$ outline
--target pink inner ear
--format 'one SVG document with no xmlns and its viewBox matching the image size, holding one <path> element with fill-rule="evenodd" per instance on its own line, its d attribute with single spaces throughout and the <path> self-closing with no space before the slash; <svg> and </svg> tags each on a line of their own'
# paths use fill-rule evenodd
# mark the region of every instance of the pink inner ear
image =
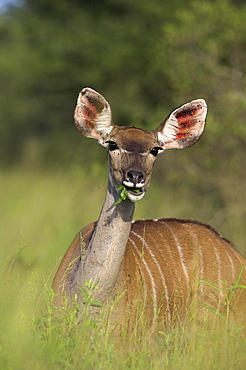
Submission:
<svg viewBox="0 0 246 370">
<path fill-rule="evenodd" d="M 95 127 L 94 121 L 98 113 L 98 111 L 97 109 L 89 99 L 84 96 L 82 96 L 80 105 L 78 105 L 77 115 L 86 127 L 90 129 L 94 129 Z"/>
<path fill-rule="evenodd" d="M 191 129 L 195 126 L 201 122 L 198 117 L 201 116 L 202 112 L 202 107 L 200 104 L 195 107 L 190 107 L 176 113 L 175 115 L 178 123 L 177 128 L 178 132 L 176 133 L 175 138 L 178 140 L 184 139 L 190 137 L 192 134 Z"/>
<path fill-rule="evenodd" d="M 203 108 L 201 104 L 197 104 L 196 107 L 188 107 L 185 109 L 181 109 L 183 110 L 179 111 L 175 114 L 176 118 L 177 119 L 179 124 L 181 124 L 186 121 L 190 119 L 191 117 L 195 117 L 194 118 L 202 114 L 202 112 Z"/>
<path fill-rule="evenodd" d="M 190 130 L 186 132 L 177 133 L 175 136 L 175 139 L 178 140 L 185 139 L 193 135 L 191 134 Z"/>
<path fill-rule="evenodd" d="M 100 141 L 107 135 L 108 135 L 112 127 L 113 127 L 111 117 L 111 110 L 109 105 L 105 99 L 101 95 L 95 91 L 89 88 L 84 88 L 79 94 L 74 114 L 75 124 L 76 127 L 81 134 L 87 137 L 95 138 Z"/>
<path fill-rule="evenodd" d="M 88 129 L 93 130 L 95 126 L 93 122 L 94 121 L 89 121 L 88 119 L 84 118 L 83 119 L 83 123 Z"/>
</svg>

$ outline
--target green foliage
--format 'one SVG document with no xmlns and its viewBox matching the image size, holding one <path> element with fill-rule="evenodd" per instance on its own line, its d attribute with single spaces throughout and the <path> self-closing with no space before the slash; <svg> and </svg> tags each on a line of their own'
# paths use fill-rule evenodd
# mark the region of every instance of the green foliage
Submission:
<svg viewBox="0 0 246 370">
<path fill-rule="evenodd" d="M 123 201 L 127 199 L 127 195 L 129 190 L 128 189 L 128 188 L 123 185 L 115 189 L 118 191 L 118 190 L 122 191 L 120 193 L 119 199 L 114 203 L 115 205 L 118 204 Z M 140 189 L 134 188 L 136 189 L 132 188 L 131 191 L 133 191 L 137 194 L 140 193 Z"/>
<path fill-rule="evenodd" d="M 204 307 L 215 315 L 220 317 L 221 318 L 226 321 L 229 316 L 230 312 L 229 307 L 231 307 L 235 293 L 238 288 L 246 289 L 246 286 L 241 284 L 240 283 L 244 269 L 244 266 L 242 265 L 236 280 L 233 285 L 228 286 L 228 284 L 222 281 L 220 281 L 221 286 L 220 287 L 208 281 L 203 279 L 199 280 L 199 285 L 204 284 L 209 286 L 215 291 L 220 292 L 226 299 L 226 301 L 224 309 L 225 309 L 223 313 L 221 313 L 217 310 L 201 301 L 200 302 Z"/>
<path fill-rule="evenodd" d="M 82 301 L 84 305 L 90 307 L 90 306 L 95 307 L 102 307 L 103 305 L 102 303 L 93 300 L 93 292 L 98 284 L 101 282 L 93 283 L 91 278 L 88 282 L 85 282 L 85 287 L 84 289 L 81 285 L 80 290 L 81 292 L 83 297 L 83 301 Z"/>
<path fill-rule="evenodd" d="M 82 142 L 73 129 L 72 116 L 77 94 L 83 86 L 91 86 L 105 95 L 112 105 L 116 124 L 140 124 L 145 127 L 154 127 L 162 121 L 171 109 L 184 102 L 201 96 L 208 100 L 210 115 L 210 123 L 206 145 L 212 148 L 213 157 L 220 160 L 230 151 L 228 158 L 233 157 L 233 166 L 240 160 L 246 134 L 243 118 L 246 104 L 244 91 L 245 87 L 245 4 L 221 0 L 211 1 L 186 1 L 176 0 L 171 4 L 167 1 L 98 1 L 29 1 L 17 10 L 12 10 L 0 16 L 0 35 L 1 45 L 0 68 L 0 81 L 2 88 L 0 94 L 0 118 L 1 158 L 6 162 L 33 155 L 28 152 L 31 140 L 37 158 L 61 161 L 75 160 L 74 146 Z M 91 156 L 95 151 L 88 142 L 83 142 Z M 223 139 L 218 147 L 218 136 L 223 134 Z"/>
<path fill-rule="evenodd" d="M 114 122 L 118 124 L 132 124 L 154 129 L 177 106 L 195 98 L 202 97 L 207 100 L 209 109 L 207 126 L 201 140 L 195 147 L 181 153 L 169 153 L 158 163 L 160 176 L 179 191 L 180 187 L 179 173 L 182 179 L 182 187 L 192 187 L 193 198 L 199 198 L 201 194 L 210 195 L 216 214 L 223 206 L 223 199 L 226 193 L 233 202 L 246 203 L 244 159 L 245 155 L 246 131 L 244 120 L 246 104 L 245 94 L 246 38 L 245 21 L 246 7 L 244 2 L 219 0 L 159 1 L 134 1 L 126 0 L 92 1 L 60 0 L 42 1 L 26 0 L 23 6 L 0 15 L 0 39 L 1 43 L 0 66 L 0 122 L 0 152 L 1 164 L 21 162 L 33 166 L 41 164 L 51 167 L 56 166 L 94 168 L 97 161 L 100 170 L 102 149 L 91 140 L 81 138 L 75 130 L 72 117 L 77 94 L 83 86 L 91 86 L 103 94 L 112 105 Z M 220 190 L 214 192 L 214 186 Z"/>
<path fill-rule="evenodd" d="M 246 39 L 246 32 L 244 19 L 246 12 L 246 6 L 235 6 L 233 2 L 216 0 L 218 1 L 192 1 L 189 8 L 178 8 L 173 21 L 163 26 L 162 33 L 163 37 L 156 45 L 156 56 L 155 69 L 160 72 L 162 76 L 169 80 L 174 93 L 173 97 L 180 102 L 188 100 L 193 96 L 202 96 L 207 100 L 209 109 L 206 148 L 211 147 L 214 161 L 219 161 L 224 171 L 228 166 L 228 162 L 222 158 L 228 158 L 230 167 L 238 170 L 242 165 L 242 154 L 245 150 L 246 138 L 246 131 L 244 121 L 244 114 L 246 107 L 245 85 L 246 61 L 245 45 Z M 218 143 L 220 136 L 222 140 Z"/>
<path fill-rule="evenodd" d="M 141 337 L 130 337 L 130 342 L 116 341 L 109 329 L 105 314 L 98 315 L 95 321 L 89 314 L 86 308 L 78 322 L 76 307 L 65 308 L 56 308 L 52 302 L 55 293 L 44 284 L 40 287 L 35 269 L 30 273 L 20 285 L 20 278 L 14 269 L 6 273 L 5 260 L 1 260 L 0 277 L 2 282 L 1 289 L 1 302 L 0 306 L 1 318 L 0 343 L 0 368 L 8 370 L 37 370 L 41 369 L 54 370 L 74 370 L 101 369 L 138 370 L 142 369 L 159 370 L 189 369 L 220 370 L 244 370 L 246 358 L 246 345 L 241 328 L 237 328 L 226 326 L 214 328 L 209 328 L 205 322 L 177 328 L 167 333 L 161 331 L 154 336 L 145 331 Z"/>
<path fill-rule="evenodd" d="M 154 2 L 152 12 L 145 17 L 149 7 L 144 11 L 140 6 L 142 17 L 138 16 L 139 7 L 128 2 L 76 2 L 51 0 L 43 2 L 27 1 L 25 6 L 17 12 L 11 12 L 1 17 L 0 30 L 0 38 L 2 42 L 2 51 L 0 61 L 1 74 L 0 79 L 1 85 L 5 87 L 0 94 L 1 108 L 1 121 L 6 122 L 1 128 L 1 157 L 7 159 L 21 155 L 29 139 L 34 139 L 42 144 L 46 141 L 46 148 L 40 152 L 41 157 L 46 157 L 52 149 L 52 158 L 56 158 L 66 142 L 67 153 L 73 150 L 74 145 L 69 142 L 76 142 L 72 122 L 72 116 L 77 94 L 83 86 L 89 85 L 101 91 L 118 109 L 115 115 L 119 124 L 142 118 L 148 110 L 144 97 L 145 85 L 144 75 L 150 60 L 150 54 L 146 52 L 146 48 L 151 47 L 151 38 L 145 29 L 152 13 L 154 18 L 160 18 L 156 10 L 158 2 Z M 10 141 L 16 148 L 15 154 L 8 149 Z M 156 24 L 153 30 L 153 38 L 159 29 Z M 55 138 L 59 134 L 59 144 Z"/>
</svg>

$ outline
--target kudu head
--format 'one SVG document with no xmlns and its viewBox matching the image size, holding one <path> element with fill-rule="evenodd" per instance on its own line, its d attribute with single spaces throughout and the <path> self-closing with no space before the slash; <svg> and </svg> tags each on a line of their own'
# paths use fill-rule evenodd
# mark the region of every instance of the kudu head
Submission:
<svg viewBox="0 0 246 370">
<path fill-rule="evenodd" d="M 108 149 L 109 157 L 109 174 L 112 184 L 115 188 L 124 187 L 128 198 L 133 202 L 142 199 L 149 186 L 154 162 L 155 162 L 157 155 L 165 149 L 176 148 L 185 148 L 191 146 L 197 142 L 201 135 L 204 129 L 207 110 L 206 102 L 202 99 L 195 100 L 180 107 L 173 111 L 161 125 L 155 130 L 146 130 L 132 126 L 117 126 L 113 125 L 110 106 L 104 97 L 95 91 L 89 88 L 84 88 L 80 93 L 78 98 L 74 116 L 76 127 L 81 134 L 87 137 L 91 137 L 97 139 L 99 143 Z"/>
</svg>

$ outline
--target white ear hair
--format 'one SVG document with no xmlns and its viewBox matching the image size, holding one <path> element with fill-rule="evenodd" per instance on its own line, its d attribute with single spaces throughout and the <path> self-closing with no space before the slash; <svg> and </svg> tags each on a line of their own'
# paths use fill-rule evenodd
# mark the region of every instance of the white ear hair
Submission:
<svg viewBox="0 0 246 370">
<path fill-rule="evenodd" d="M 185 104 L 173 111 L 165 121 L 158 127 L 156 131 L 161 145 L 164 149 L 175 148 L 181 148 L 188 147 L 196 143 L 199 139 L 203 131 L 205 125 L 207 112 L 207 105 L 204 99 L 197 99 L 199 100 L 194 100 L 189 103 Z"/>
<path fill-rule="evenodd" d="M 92 89 L 90 88 L 84 88 L 80 93 L 77 100 L 77 103 L 74 114 L 75 124 L 76 127 L 81 134 L 88 137 L 96 138 L 101 143 L 103 142 L 104 138 L 108 136 L 112 129 L 113 128 L 112 121 L 111 109 L 109 104 L 104 97 Z"/>
</svg>

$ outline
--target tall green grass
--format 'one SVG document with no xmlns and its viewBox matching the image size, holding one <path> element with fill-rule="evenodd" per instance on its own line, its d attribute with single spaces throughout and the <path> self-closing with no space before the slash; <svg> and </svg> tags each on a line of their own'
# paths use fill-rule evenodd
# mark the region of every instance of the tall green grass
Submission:
<svg viewBox="0 0 246 370">
<path fill-rule="evenodd" d="M 51 370 L 62 369 L 169 369 L 199 369 L 208 370 L 219 369 L 244 370 L 246 366 L 246 344 L 241 328 L 233 328 L 229 330 L 226 326 L 209 330 L 205 324 L 199 327 L 193 326 L 177 328 L 168 333 L 161 332 L 151 337 L 147 331 L 142 338 L 132 337 L 131 342 L 123 343 L 115 342 L 105 324 L 105 318 L 100 316 L 97 322 L 86 313 L 78 326 L 73 310 L 64 318 L 54 315 L 50 285 L 59 260 L 63 255 L 76 232 L 87 223 L 97 219 L 105 195 L 106 183 L 106 175 L 96 168 L 89 175 L 76 169 L 65 175 L 63 171 L 56 172 L 23 168 L 12 170 L 6 170 L 0 173 L 1 186 L 0 209 L 0 282 L 0 369 L 26 370 L 31 369 Z M 167 185 L 162 194 L 162 207 L 158 194 L 159 190 L 154 182 L 144 201 L 137 205 L 136 218 L 168 216 L 185 216 L 177 212 L 177 208 L 189 217 L 191 204 L 185 203 L 173 206 L 175 195 Z"/>
</svg>

